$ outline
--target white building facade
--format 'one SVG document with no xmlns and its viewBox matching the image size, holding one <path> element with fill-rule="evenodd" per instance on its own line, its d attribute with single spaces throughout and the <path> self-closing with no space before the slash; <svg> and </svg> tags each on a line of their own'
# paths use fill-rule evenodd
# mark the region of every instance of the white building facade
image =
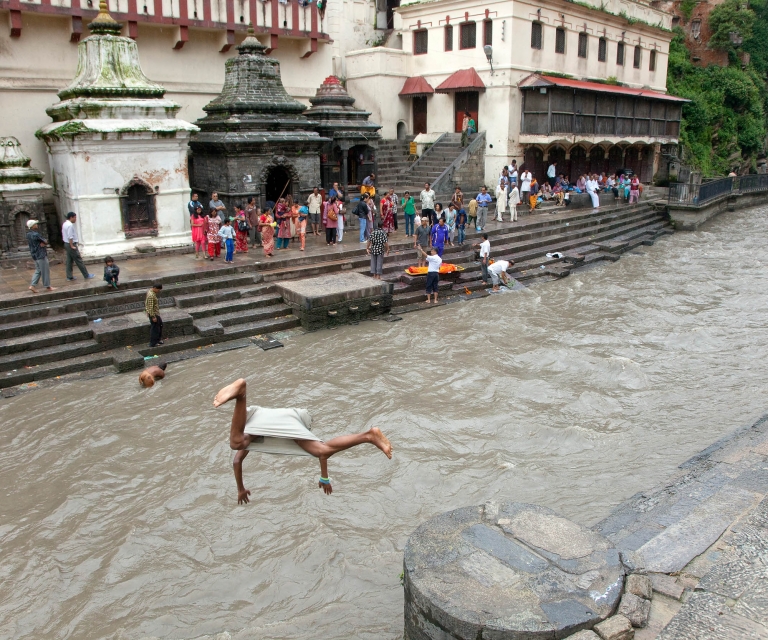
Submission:
<svg viewBox="0 0 768 640">
<path fill-rule="evenodd" d="M 475 0 L 406 1 L 396 10 L 395 23 L 399 39 L 389 38 L 393 46 L 347 53 L 347 85 L 360 107 L 372 112 L 371 118 L 381 124 L 384 139 L 411 134 L 429 140 L 444 132 L 459 132 L 464 112 L 468 110 L 486 136 L 486 179 L 490 184 L 509 160 L 528 161 L 535 171 L 554 158 L 565 173 L 632 167 L 646 183 L 653 179 L 662 145 L 677 143 L 682 101 L 665 95 L 672 16 L 645 3 L 628 0 L 609 0 L 591 6 L 558 0 L 535 3 L 524 0 L 479 1 Z"/>
</svg>

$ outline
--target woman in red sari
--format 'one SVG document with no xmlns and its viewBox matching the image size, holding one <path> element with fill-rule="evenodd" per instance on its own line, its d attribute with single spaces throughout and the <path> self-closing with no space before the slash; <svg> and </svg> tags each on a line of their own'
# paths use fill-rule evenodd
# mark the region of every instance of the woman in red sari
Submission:
<svg viewBox="0 0 768 640">
<path fill-rule="evenodd" d="M 264 214 L 261 215 L 259 219 L 259 225 L 263 249 L 266 257 L 272 257 L 275 248 L 274 235 L 274 222 L 271 213 L 271 209 L 267 208 Z"/>
<path fill-rule="evenodd" d="M 277 250 L 288 249 L 289 243 L 292 236 L 291 227 L 291 217 L 289 208 L 286 205 L 286 201 L 282 198 L 280 198 L 275 208 L 276 218 L 278 225 L 278 233 Z"/>
<path fill-rule="evenodd" d="M 235 253 L 247 253 L 248 249 L 249 231 L 250 227 L 245 213 L 241 207 L 236 205 L 235 208 L 236 214 L 234 223 L 236 232 L 235 245 Z"/>
<path fill-rule="evenodd" d="M 381 214 L 383 230 L 389 234 L 394 232 L 394 213 L 392 200 L 386 194 L 381 200 Z"/>
</svg>

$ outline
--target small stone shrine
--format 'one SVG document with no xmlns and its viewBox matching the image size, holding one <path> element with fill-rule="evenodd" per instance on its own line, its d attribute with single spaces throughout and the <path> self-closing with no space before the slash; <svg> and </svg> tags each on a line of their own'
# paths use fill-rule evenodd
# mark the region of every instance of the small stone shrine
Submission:
<svg viewBox="0 0 768 640">
<path fill-rule="evenodd" d="M 28 220 L 35 219 L 39 221 L 39 231 L 45 237 L 49 238 L 44 209 L 44 198 L 53 187 L 42 182 L 43 172 L 31 167 L 30 158 L 25 155 L 18 140 L 14 137 L 0 138 L 0 256 L 5 259 L 12 258 L 30 259 L 26 237 Z"/>
<path fill-rule="evenodd" d="M 204 201 L 216 190 L 231 214 L 233 204 L 244 201 L 248 196 L 255 196 L 262 206 L 267 201 L 276 201 L 281 196 L 291 195 L 303 202 L 315 186 L 320 186 L 320 149 L 330 141 L 315 132 L 315 124 L 303 115 L 306 106 L 289 96 L 282 83 L 279 62 L 265 54 L 266 48 L 257 40 L 251 27 L 245 40 L 237 47 L 239 55 L 226 61 L 224 86 L 220 95 L 203 108 L 207 115 L 196 122 L 201 130 L 189 141 L 192 152 L 192 189 L 200 193 Z"/>
<path fill-rule="evenodd" d="M 92 35 L 78 44 L 78 70 L 75 80 L 58 94 L 61 101 L 46 110 L 54 121 L 35 134 L 46 143 L 54 182 L 54 194 L 62 220 L 68 211 L 76 212 L 82 255 L 99 256 L 135 250 L 138 245 L 150 245 L 157 248 L 183 245 L 191 242 L 186 204 L 189 198 L 187 144 L 191 132 L 198 128 L 175 117 L 181 106 L 164 98 L 165 88 L 148 80 L 141 69 L 136 41 L 121 35 L 122 26 L 109 15 L 106 0 L 101 0 L 99 14 L 89 26 Z"/>
<path fill-rule="evenodd" d="M 354 107 L 355 99 L 349 95 L 339 78 L 335 76 L 329 76 L 318 89 L 316 95 L 310 99 L 312 107 L 304 112 L 306 116 L 317 123 L 315 128 L 321 136 L 331 139 L 323 146 L 321 158 L 321 173 L 323 185 L 330 187 L 335 181 L 344 186 L 344 194 L 348 193 L 347 184 L 360 184 L 365 176 L 376 170 L 375 161 L 381 126 L 368 121 L 370 113 Z"/>
</svg>

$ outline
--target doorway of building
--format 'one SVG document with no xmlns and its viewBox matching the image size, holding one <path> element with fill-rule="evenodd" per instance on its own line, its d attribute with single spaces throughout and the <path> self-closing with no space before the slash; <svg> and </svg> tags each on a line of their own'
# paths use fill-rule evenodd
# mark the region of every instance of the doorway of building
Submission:
<svg viewBox="0 0 768 640">
<path fill-rule="evenodd" d="M 266 200 L 276 203 L 280 197 L 285 197 L 292 193 L 292 182 L 290 174 L 286 168 L 279 166 L 275 166 L 270 169 L 267 175 L 265 186 L 265 192 Z"/>
<path fill-rule="evenodd" d="M 149 187 L 142 184 L 137 183 L 129 186 L 125 192 L 124 207 L 124 231 L 131 232 L 142 230 L 152 229 L 156 226 L 155 217 L 154 194 Z"/>
<path fill-rule="evenodd" d="M 406 140 L 407 134 L 407 127 L 405 122 L 399 121 L 397 124 L 397 140 L 402 141 Z"/>
<path fill-rule="evenodd" d="M 416 96 L 412 98 L 413 120 L 413 132 L 415 136 L 423 133 L 427 133 L 427 96 Z"/>
<path fill-rule="evenodd" d="M 462 132 L 462 124 L 465 112 L 469 112 L 471 118 L 475 120 L 475 130 L 479 131 L 479 92 L 455 92 L 455 132 Z"/>
</svg>

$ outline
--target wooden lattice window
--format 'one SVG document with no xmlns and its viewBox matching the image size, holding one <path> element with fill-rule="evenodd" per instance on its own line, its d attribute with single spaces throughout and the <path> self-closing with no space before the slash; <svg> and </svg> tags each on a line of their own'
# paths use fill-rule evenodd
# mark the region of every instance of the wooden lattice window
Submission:
<svg viewBox="0 0 768 640">
<path fill-rule="evenodd" d="M 619 67 L 624 65 L 624 48 L 625 46 L 623 42 L 619 42 L 617 46 L 617 54 L 616 63 Z"/>
<path fill-rule="evenodd" d="M 654 72 L 656 69 L 656 52 L 655 50 L 651 50 L 649 58 L 649 71 Z"/>
<path fill-rule="evenodd" d="M 607 42 L 606 38 L 599 38 L 598 55 L 598 62 L 606 62 L 607 58 Z"/>
<path fill-rule="evenodd" d="M 485 20 L 483 23 L 483 39 L 484 45 L 492 45 L 493 41 L 493 24 L 492 20 Z"/>
<path fill-rule="evenodd" d="M 587 58 L 588 44 L 588 37 L 587 33 L 583 32 L 579 33 L 578 40 L 578 57 Z"/>
<path fill-rule="evenodd" d="M 453 51 L 453 25 L 447 25 L 444 29 L 444 51 Z"/>
<path fill-rule="evenodd" d="M 460 25 L 460 50 L 476 48 L 476 22 L 467 22 Z"/>
<path fill-rule="evenodd" d="M 635 46 L 634 50 L 633 67 L 639 69 L 641 66 L 642 50 L 639 45 Z"/>
<path fill-rule="evenodd" d="M 538 22 L 533 22 L 531 30 L 531 47 L 535 49 L 542 49 L 542 23 Z"/>
<path fill-rule="evenodd" d="M 560 27 L 556 29 L 555 52 L 559 54 L 565 54 L 566 36 L 565 29 Z"/>
<path fill-rule="evenodd" d="M 414 55 L 420 55 L 428 53 L 428 31 L 425 29 L 422 30 L 414 31 L 413 38 L 413 51 Z"/>
</svg>

